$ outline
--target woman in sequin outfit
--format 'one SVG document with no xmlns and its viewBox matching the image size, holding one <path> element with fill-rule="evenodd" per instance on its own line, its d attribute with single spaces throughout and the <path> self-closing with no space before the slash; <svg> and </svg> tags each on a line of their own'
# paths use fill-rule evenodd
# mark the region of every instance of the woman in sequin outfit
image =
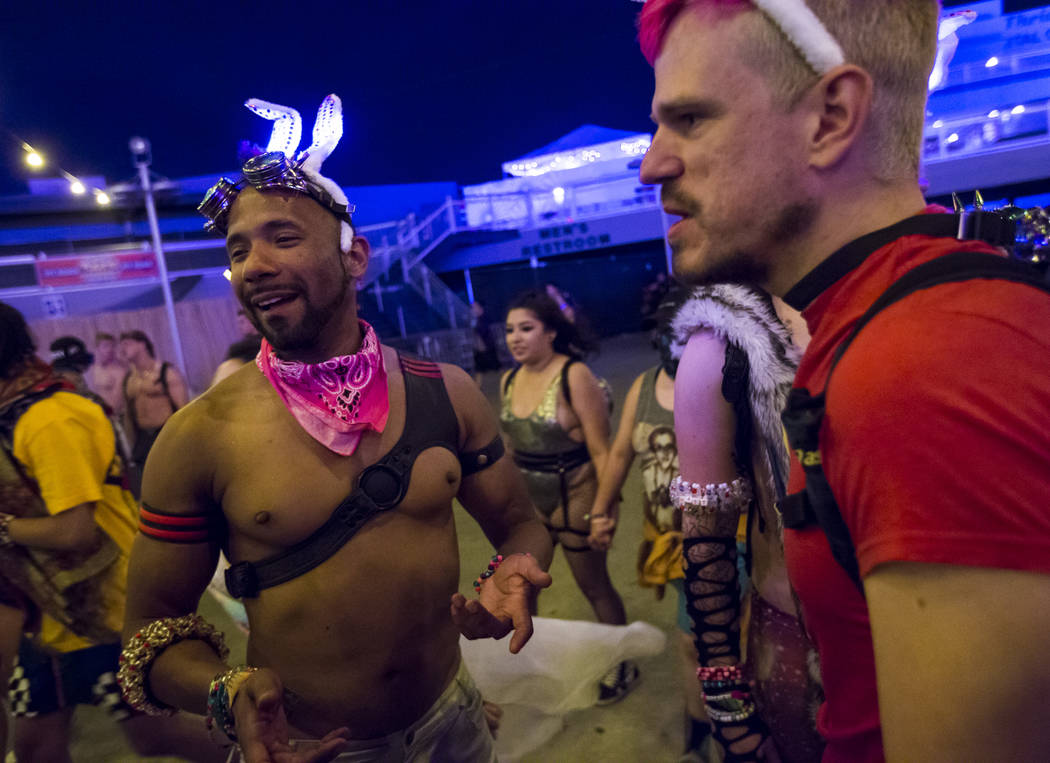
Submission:
<svg viewBox="0 0 1050 763">
<path fill-rule="evenodd" d="M 508 447 L 523 474 L 532 499 L 555 543 L 561 543 L 573 576 L 592 607 L 599 622 L 614 625 L 627 624 L 623 603 L 608 575 L 605 550 L 592 550 L 587 541 L 590 531 L 590 511 L 609 448 L 610 428 L 608 398 L 600 381 L 580 359 L 593 347 L 565 317 L 558 304 L 544 291 L 530 291 L 518 296 L 511 304 L 506 317 L 506 342 L 517 367 L 503 375 L 501 421 Z M 601 681 L 599 703 L 609 703 L 623 697 L 637 678 L 636 666 L 621 662 Z"/>
</svg>

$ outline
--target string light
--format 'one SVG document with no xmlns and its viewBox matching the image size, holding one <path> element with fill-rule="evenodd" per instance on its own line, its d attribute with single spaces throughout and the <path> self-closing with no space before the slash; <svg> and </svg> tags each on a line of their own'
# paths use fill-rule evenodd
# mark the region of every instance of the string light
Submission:
<svg viewBox="0 0 1050 763">
<path fill-rule="evenodd" d="M 35 170 L 43 168 L 46 164 L 45 157 L 28 143 L 9 132 L 7 133 L 20 145 L 25 154 L 25 163 Z M 85 196 L 89 189 L 87 185 L 79 178 L 60 167 L 56 167 L 56 172 L 68 181 L 70 193 L 76 196 Z M 92 186 L 91 190 L 98 205 L 103 206 L 109 205 L 112 201 L 111 197 L 102 189 Z"/>
<path fill-rule="evenodd" d="M 31 168 L 38 169 L 44 166 L 44 162 L 43 156 L 30 146 L 24 142 L 22 143 L 23 149 L 26 153 L 25 161 Z"/>
</svg>

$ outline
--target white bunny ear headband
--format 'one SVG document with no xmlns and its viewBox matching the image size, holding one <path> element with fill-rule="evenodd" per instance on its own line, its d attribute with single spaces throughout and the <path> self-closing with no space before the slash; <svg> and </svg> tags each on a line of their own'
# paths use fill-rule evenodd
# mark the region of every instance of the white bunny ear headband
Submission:
<svg viewBox="0 0 1050 763">
<path fill-rule="evenodd" d="M 343 134 L 341 100 L 332 93 L 324 99 L 318 112 L 310 147 L 296 155 L 302 132 L 302 120 L 297 110 L 257 99 L 249 99 L 245 105 L 256 114 L 275 122 L 266 153 L 248 159 L 242 167 L 243 177 L 236 182 L 223 178 L 207 192 L 197 210 L 207 219 L 205 229 L 225 234 L 229 210 L 233 202 L 242 190 L 249 185 L 258 189 L 278 188 L 306 194 L 332 212 L 340 221 L 340 247 L 344 252 L 349 251 L 354 236 L 351 215 L 354 209 L 337 183 L 320 174 L 321 165 L 335 148 Z"/>
<path fill-rule="evenodd" d="M 817 74 L 822 75 L 845 62 L 845 56 L 839 44 L 824 25 L 803 0 L 752 0 L 750 1 L 773 22 L 799 52 L 807 63 Z M 646 0 L 634 0 L 639 3 Z"/>
</svg>

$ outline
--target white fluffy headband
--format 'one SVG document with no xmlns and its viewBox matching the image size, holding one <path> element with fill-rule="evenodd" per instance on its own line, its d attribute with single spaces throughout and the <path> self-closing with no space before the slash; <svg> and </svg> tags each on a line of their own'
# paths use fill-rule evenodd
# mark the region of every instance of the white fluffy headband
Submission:
<svg viewBox="0 0 1050 763">
<path fill-rule="evenodd" d="M 809 65 L 817 74 L 822 75 L 845 62 L 845 56 L 839 44 L 824 25 L 803 0 L 751 0 L 754 4 L 779 28 L 797 49 Z"/>
<path fill-rule="evenodd" d="M 815 72 L 822 75 L 846 61 L 842 48 L 820 20 L 806 4 L 804 0 L 751 0 L 755 6 L 767 16 L 785 35 Z M 647 0 L 635 0 L 635 2 L 644 2 Z"/>
</svg>

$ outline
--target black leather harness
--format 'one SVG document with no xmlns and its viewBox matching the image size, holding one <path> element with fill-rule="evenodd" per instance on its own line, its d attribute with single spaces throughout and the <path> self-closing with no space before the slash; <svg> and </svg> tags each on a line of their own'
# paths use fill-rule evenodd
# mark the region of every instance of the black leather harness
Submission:
<svg viewBox="0 0 1050 763">
<path fill-rule="evenodd" d="M 399 357 L 405 385 L 405 420 L 402 435 L 394 446 L 376 462 L 361 472 L 350 495 L 339 504 L 325 523 L 303 541 L 262 561 L 236 563 L 225 572 L 227 590 L 236 598 L 255 598 L 261 590 L 293 579 L 318 566 L 337 552 L 368 522 L 380 514 L 397 507 L 407 492 L 414 463 L 420 453 L 431 447 L 443 447 L 457 455 L 461 463 L 463 477 L 479 471 L 496 462 L 503 454 L 502 440 L 498 437 L 488 446 L 478 451 L 459 454 L 459 431 L 457 419 L 437 364 Z"/>
</svg>

